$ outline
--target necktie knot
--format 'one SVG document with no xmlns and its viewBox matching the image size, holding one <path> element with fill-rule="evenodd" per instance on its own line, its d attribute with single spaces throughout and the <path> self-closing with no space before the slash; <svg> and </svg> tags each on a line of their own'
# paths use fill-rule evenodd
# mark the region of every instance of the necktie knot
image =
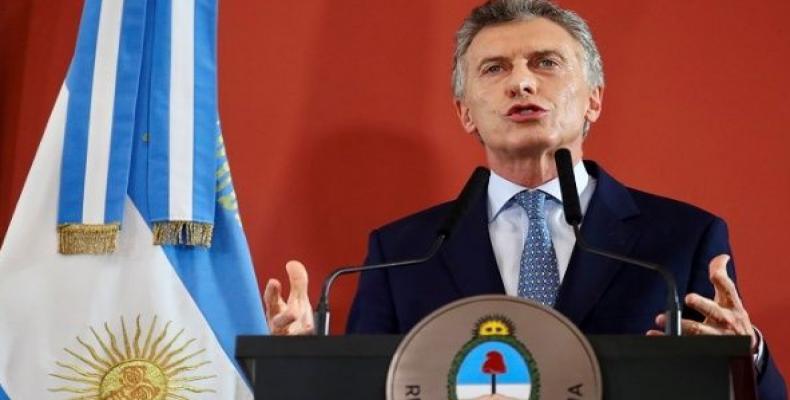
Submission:
<svg viewBox="0 0 790 400">
<path fill-rule="evenodd" d="M 528 219 L 533 220 L 540 220 L 545 219 L 545 213 L 544 208 L 547 195 L 543 192 L 539 190 L 530 191 L 525 190 L 515 195 L 515 201 L 526 211 Z"/>
</svg>

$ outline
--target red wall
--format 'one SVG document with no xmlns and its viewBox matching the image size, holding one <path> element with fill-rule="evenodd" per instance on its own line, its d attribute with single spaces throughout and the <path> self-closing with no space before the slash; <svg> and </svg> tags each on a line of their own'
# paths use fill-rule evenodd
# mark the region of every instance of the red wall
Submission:
<svg viewBox="0 0 790 400">
<path fill-rule="evenodd" d="M 453 32 L 476 0 L 391 1 L 311 0 L 296 2 L 236 0 L 221 2 L 220 39 L 220 103 L 225 136 L 246 229 L 261 285 L 270 277 L 283 277 L 284 261 L 295 257 L 306 262 L 315 282 L 311 291 L 315 299 L 319 279 L 334 266 L 358 263 L 364 256 L 367 233 L 373 228 L 406 213 L 454 196 L 474 166 L 483 162 L 479 145 L 459 128 L 451 106 L 448 75 Z M 783 321 L 790 306 L 790 265 L 779 250 L 789 241 L 790 167 L 783 157 L 790 147 L 790 73 L 790 29 L 783 19 L 790 14 L 790 1 L 780 0 L 745 3 L 734 0 L 695 0 L 678 3 L 614 0 L 568 0 L 561 3 L 580 12 L 591 24 L 604 57 L 607 82 L 603 119 L 593 127 L 586 154 L 632 186 L 692 202 L 729 220 L 742 293 L 753 320 L 769 338 L 773 353 L 790 376 L 790 325 Z M 6 227 L 72 53 L 81 1 L 17 0 L 0 3 L 0 208 L 0 236 Z M 351 278 L 339 284 L 333 300 L 336 312 L 332 330 L 340 332 L 355 284 Z"/>
</svg>

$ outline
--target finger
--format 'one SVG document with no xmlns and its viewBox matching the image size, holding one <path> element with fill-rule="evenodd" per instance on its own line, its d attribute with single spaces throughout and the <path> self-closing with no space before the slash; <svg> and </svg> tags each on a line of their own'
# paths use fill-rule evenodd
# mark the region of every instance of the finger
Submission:
<svg viewBox="0 0 790 400">
<path fill-rule="evenodd" d="M 314 321 L 314 317 L 313 310 L 309 302 L 301 303 L 301 307 L 299 309 L 299 319 L 302 324 L 307 325 L 313 325 Z"/>
<path fill-rule="evenodd" d="M 682 319 L 680 322 L 683 335 L 719 335 L 723 333 L 716 328 L 697 321 L 686 319 Z M 663 329 L 666 325 L 666 318 L 665 314 L 659 314 L 655 320 L 656 325 Z"/>
<path fill-rule="evenodd" d="M 312 326 L 312 322 L 307 324 L 302 324 L 295 327 L 292 324 L 290 334 L 297 335 L 311 335 L 315 334 L 315 330 L 313 324 Z"/>
<path fill-rule="evenodd" d="M 685 319 L 681 319 L 681 327 L 683 335 L 721 335 L 723 332 L 716 328 L 704 323 L 696 321 Z"/>
<path fill-rule="evenodd" d="M 665 336 L 665 334 L 663 331 L 652 329 L 651 329 L 646 332 L 647 337 L 648 336 Z"/>
<path fill-rule="evenodd" d="M 654 320 L 656 326 L 657 326 L 663 330 L 666 326 L 666 314 L 661 313 L 663 314 L 658 314 Z"/>
<path fill-rule="evenodd" d="M 663 335 L 665 334 L 667 319 L 666 314 L 661 313 L 657 315 L 654 321 L 655 325 L 660 329 L 650 329 L 647 334 L 653 336 L 650 332 L 650 331 L 654 331 L 659 332 Z"/>
<path fill-rule="evenodd" d="M 308 290 L 308 275 L 305 267 L 301 262 L 292 260 L 286 263 L 286 270 L 289 278 L 290 290 L 288 299 L 288 303 L 291 303 L 292 299 L 302 301 L 306 301 L 309 305 Z"/>
<path fill-rule="evenodd" d="M 709 265 L 709 278 L 715 289 L 718 300 L 728 306 L 738 308 L 742 308 L 742 304 L 735 285 L 728 275 L 727 270 L 727 264 L 730 259 L 730 255 L 722 254 L 713 258 Z"/>
<path fill-rule="evenodd" d="M 665 331 L 667 323 L 667 319 L 666 314 L 662 313 L 663 314 L 658 314 L 654 320 L 655 325 L 659 328 L 662 333 Z"/>
<path fill-rule="evenodd" d="M 736 331 L 743 325 L 737 318 L 735 313 L 723 307 L 719 304 L 709 299 L 694 293 L 693 293 L 686 296 L 685 301 L 686 305 L 702 314 L 706 317 L 706 321 L 710 320 L 718 326 L 729 330 Z"/>
<path fill-rule="evenodd" d="M 288 312 L 284 312 L 276 315 L 272 318 L 270 322 L 272 333 L 277 334 L 284 334 L 289 333 L 288 330 L 289 326 L 298 318 L 292 313 Z"/>
<path fill-rule="evenodd" d="M 280 313 L 284 305 L 284 301 L 281 296 L 281 283 L 276 279 L 270 279 L 267 283 L 264 292 L 264 304 L 267 317 L 271 318 L 275 315 Z"/>
<path fill-rule="evenodd" d="M 313 324 L 312 317 L 305 322 L 304 318 L 299 318 L 297 313 L 287 311 L 275 317 L 272 323 L 272 333 L 276 335 L 287 335 L 291 336 L 302 335 L 311 335 L 315 334 L 315 329 Z"/>
</svg>

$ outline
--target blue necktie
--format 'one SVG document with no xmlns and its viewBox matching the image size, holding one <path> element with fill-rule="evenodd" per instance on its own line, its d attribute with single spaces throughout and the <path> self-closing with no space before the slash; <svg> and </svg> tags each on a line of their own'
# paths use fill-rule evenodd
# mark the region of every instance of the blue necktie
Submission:
<svg viewBox="0 0 790 400">
<path fill-rule="evenodd" d="M 547 195 L 539 190 L 531 191 L 526 190 L 517 194 L 514 198 L 517 203 L 525 209 L 529 220 L 520 265 L 518 292 L 518 296 L 531 299 L 550 307 L 554 305 L 559 287 L 559 274 L 557 261 L 546 219 L 544 206 Z"/>
</svg>

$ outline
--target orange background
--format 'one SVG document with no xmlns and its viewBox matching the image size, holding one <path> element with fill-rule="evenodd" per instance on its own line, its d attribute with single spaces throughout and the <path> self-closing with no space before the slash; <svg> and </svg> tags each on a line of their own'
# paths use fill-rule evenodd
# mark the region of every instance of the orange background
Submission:
<svg viewBox="0 0 790 400">
<path fill-rule="evenodd" d="M 453 32 L 477 0 L 385 1 L 339 0 L 271 1 L 237 0 L 220 2 L 220 104 L 225 136 L 246 231 L 261 286 L 271 277 L 284 278 L 284 262 L 295 257 L 307 263 L 313 282 L 311 296 L 316 299 L 319 280 L 333 267 L 358 263 L 364 256 L 367 233 L 375 227 L 410 212 L 455 196 L 474 166 L 483 163 L 481 147 L 461 130 L 453 111 L 448 85 Z M 784 256 L 790 223 L 790 167 L 784 157 L 790 147 L 790 72 L 790 29 L 785 19 L 790 13 L 789 1 L 696 0 L 675 2 L 610 0 L 561 2 L 589 21 L 604 58 L 607 85 L 602 119 L 592 129 L 585 156 L 598 161 L 623 182 L 642 189 L 691 202 L 720 215 L 729 221 L 742 294 L 754 322 L 763 330 L 786 377 L 790 371 L 790 325 L 785 321 L 790 307 L 790 264 Z M 0 3 L 0 236 L 4 233 L 73 50 L 82 1 L 16 0 Z M 341 332 L 355 283 L 351 278 L 340 282 L 333 296 L 333 332 Z"/>
</svg>

